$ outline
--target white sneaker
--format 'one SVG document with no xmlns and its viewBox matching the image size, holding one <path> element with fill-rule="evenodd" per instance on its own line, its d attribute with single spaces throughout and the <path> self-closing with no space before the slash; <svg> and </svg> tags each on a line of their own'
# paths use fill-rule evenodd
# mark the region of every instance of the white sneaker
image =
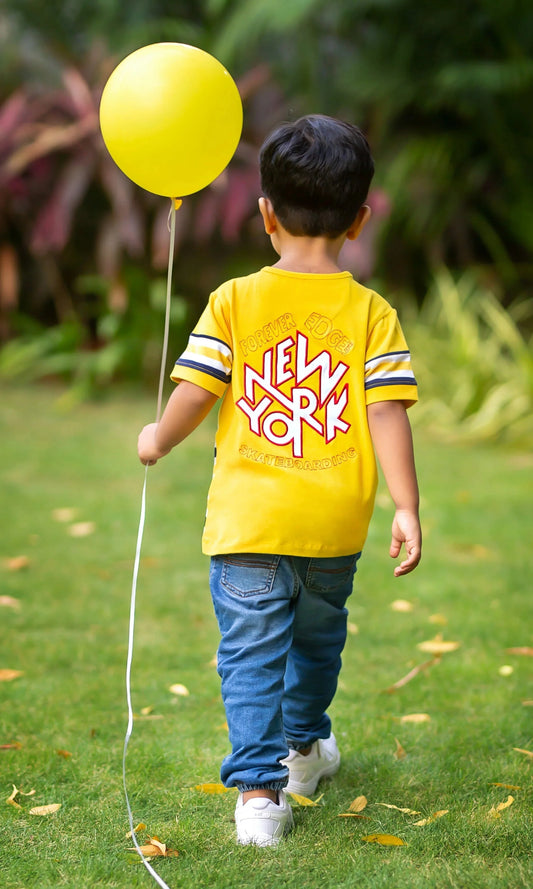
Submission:
<svg viewBox="0 0 533 889">
<path fill-rule="evenodd" d="M 239 845 L 276 846 L 284 835 L 291 830 L 293 823 L 292 810 L 283 791 L 278 791 L 278 805 L 267 798 L 253 798 L 244 803 L 240 793 L 235 812 L 235 819 L 237 830 L 237 841 Z"/>
<path fill-rule="evenodd" d="M 340 764 L 340 755 L 333 732 L 328 739 L 319 739 L 313 743 L 310 753 L 305 756 L 294 750 L 290 750 L 288 758 L 280 761 L 289 768 L 289 781 L 285 791 L 296 793 L 307 797 L 314 793 L 321 778 L 334 775 L 338 771 Z"/>
</svg>

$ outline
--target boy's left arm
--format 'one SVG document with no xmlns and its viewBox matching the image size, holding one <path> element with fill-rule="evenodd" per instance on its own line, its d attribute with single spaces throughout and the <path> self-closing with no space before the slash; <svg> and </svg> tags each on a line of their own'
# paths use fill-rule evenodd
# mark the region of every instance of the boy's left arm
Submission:
<svg viewBox="0 0 533 889">
<path fill-rule="evenodd" d="M 419 496 L 414 457 L 411 429 L 404 402 L 391 400 L 369 404 L 367 408 L 368 423 L 375 451 L 382 469 L 389 491 L 396 507 L 392 528 L 392 537 L 390 549 L 390 556 L 397 559 L 404 544 L 407 557 L 395 569 L 394 576 L 401 576 L 414 570 L 420 561 L 422 536 L 419 518 Z"/>
<path fill-rule="evenodd" d="M 218 399 L 218 396 L 188 381 L 181 381 L 171 395 L 159 423 L 151 423 L 144 427 L 138 437 L 138 457 L 144 465 L 153 465 L 189 435 L 205 418 Z"/>
</svg>

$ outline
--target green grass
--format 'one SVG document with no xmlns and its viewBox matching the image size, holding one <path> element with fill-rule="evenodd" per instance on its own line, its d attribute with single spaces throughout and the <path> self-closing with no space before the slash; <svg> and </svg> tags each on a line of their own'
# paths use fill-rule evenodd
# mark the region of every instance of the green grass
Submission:
<svg viewBox="0 0 533 889">
<path fill-rule="evenodd" d="M 337 778 L 323 784 L 324 797 L 317 808 L 295 808 L 296 829 L 276 851 L 237 847 L 234 841 L 233 794 L 210 796 L 191 789 L 199 782 L 218 781 L 219 762 L 228 750 L 218 678 L 212 664 L 218 637 L 207 585 L 207 560 L 200 554 L 200 536 L 211 463 L 212 421 L 149 473 L 147 520 L 139 583 L 133 676 L 134 711 L 150 706 L 160 719 L 136 720 L 128 755 L 128 785 L 135 817 L 181 855 L 152 862 L 170 887 L 348 889 L 524 888 L 532 883 L 531 759 L 512 748 L 533 749 L 532 715 L 531 658 L 505 653 L 508 647 L 533 645 L 531 622 L 531 500 L 533 461 L 528 455 L 500 450 L 438 445 L 417 432 L 417 452 L 423 499 L 425 557 L 415 575 L 395 581 L 387 552 L 391 511 L 382 491 L 352 597 L 349 620 L 359 629 L 349 637 L 339 691 L 331 712 L 344 760 Z M 131 579 L 143 476 L 134 451 L 137 430 L 154 415 L 154 399 L 126 394 L 61 415 L 53 406 L 57 393 L 40 387 L 5 389 L 0 393 L 1 502 L 0 595 L 18 598 L 21 610 L 1 606 L 0 667 L 24 671 L 20 679 L 0 683 L 0 745 L 19 741 L 20 749 L 0 749 L 0 873 L 4 889 L 156 886 L 131 852 L 120 768 L 127 713 L 124 684 Z M 383 691 L 428 657 L 416 645 L 439 632 L 461 646 L 393 695 Z M 76 521 L 94 521 L 94 533 L 77 539 L 51 513 L 64 506 L 77 509 Z M 362 836 L 379 832 L 397 835 L 408 845 L 391 848 L 363 842 Z M 338 818 L 357 795 L 368 799 L 364 820 Z M 45 818 L 28 814 L 31 806 L 61 802 L 60 811 Z M 19 799 L 22 810 L 4 804 L 14 785 L 36 796 Z M 424 712 L 432 719 L 419 725 L 399 722 L 402 715 Z M 30 561 L 25 569 L 10 571 L 5 560 L 24 554 Z M 511 793 L 515 801 L 497 819 L 488 813 Z M 424 828 L 412 823 L 445 808 L 450 812 Z M 174 697 L 167 688 L 177 681 L 189 687 L 190 697 Z M 398 598 L 410 600 L 414 609 L 403 614 L 389 607 Z M 382 802 L 421 811 L 416 817 L 377 805 Z M 394 760 L 397 738 L 408 757 Z M 520 786 L 515 792 L 491 785 L 492 781 Z M 434 614 L 445 615 L 446 626 L 430 622 Z M 509 677 L 498 673 L 504 663 L 515 668 Z"/>
</svg>

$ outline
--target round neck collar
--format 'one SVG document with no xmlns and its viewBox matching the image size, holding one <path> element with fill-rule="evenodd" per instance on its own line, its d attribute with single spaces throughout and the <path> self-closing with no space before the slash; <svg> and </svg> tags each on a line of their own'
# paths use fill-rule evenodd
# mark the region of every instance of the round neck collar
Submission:
<svg viewBox="0 0 533 889">
<path fill-rule="evenodd" d="M 353 277 L 349 271 L 342 271 L 327 273 L 299 272 L 278 268 L 280 267 L 266 266 L 261 270 L 276 275 L 301 278 L 324 279 L 335 279 L 349 277 Z"/>
</svg>

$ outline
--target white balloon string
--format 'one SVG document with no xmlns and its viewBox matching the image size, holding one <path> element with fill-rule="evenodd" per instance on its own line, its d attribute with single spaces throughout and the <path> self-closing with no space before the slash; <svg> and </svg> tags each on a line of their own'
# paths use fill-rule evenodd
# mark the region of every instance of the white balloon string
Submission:
<svg viewBox="0 0 533 889">
<path fill-rule="evenodd" d="M 170 318 L 171 296 L 171 290 L 173 267 L 175 238 L 176 203 L 172 200 L 170 215 L 171 222 L 170 229 L 169 257 L 168 264 L 164 332 L 160 372 L 157 403 L 156 422 L 159 421 L 161 414 L 163 390 L 165 377 L 168 345 Z"/>
<path fill-rule="evenodd" d="M 147 870 L 162 889 L 170 889 L 167 883 L 163 880 L 146 859 L 136 838 L 133 817 L 127 789 L 126 772 L 126 759 L 129 742 L 133 732 L 134 719 L 131 692 L 131 672 L 133 657 L 136 599 L 139 568 L 146 513 L 146 495 L 148 472 L 148 464 L 145 469 L 141 501 L 141 507 L 133 572 L 130 607 L 128 645 L 126 673 L 126 692 L 128 712 L 128 723 L 124 743 L 122 764 L 123 786 L 131 834 L 135 848 Z M 168 345 L 171 297 L 171 290 L 175 237 L 175 224 L 176 204 L 173 200 L 171 208 L 171 221 L 164 332 L 156 414 L 156 423 L 160 418 Z"/>
<path fill-rule="evenodd" d="M 131 694 L 131 670 L 133 654 L 133 646 L 135 623 L 135 610 L 137 583 L 146 511 L 146 494 L 148 467 L 146 465 L 142 493 L 140 517 L 134 565 L 130 609 L 128 650 L 126 676 L 126 688 L 128 711 L 128 724 L 124 744 L 122 768 L 123 776 L 123 785 L 131 834 L 135 848 L 141 859 L 144 866 L 162 889 L 170 889 L 167 884 L 157 873 L 144 856 L 136 837 L 133 816 L 128 795 L 126 777 L 126 759 L 128 744 L 132 734 L 134 721 Z"/>
</svg>

